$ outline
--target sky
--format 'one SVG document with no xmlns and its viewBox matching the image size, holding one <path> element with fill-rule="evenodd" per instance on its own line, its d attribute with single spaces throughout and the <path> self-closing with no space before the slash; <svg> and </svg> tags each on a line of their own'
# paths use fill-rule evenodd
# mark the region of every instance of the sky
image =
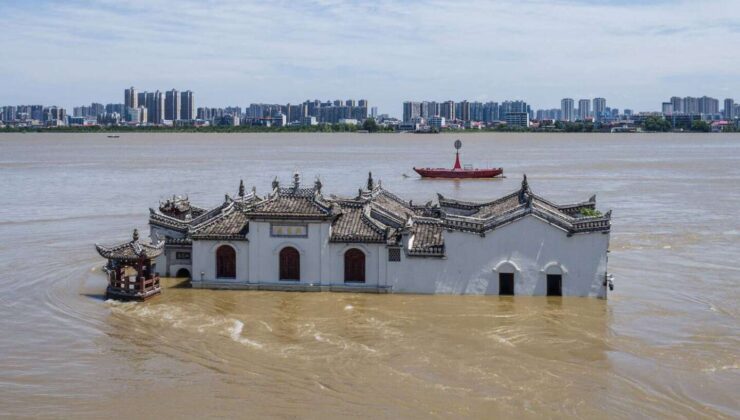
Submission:
<svg viewBox="0 0 740 420">
<path fill-rule="evenodd" d="M 559 108 L 561 98 L 607 98 L 607 106 L 655 111 L 671 96 L 708 96 L 740 99 L 740 0 L 625 0 L 617 1 L 595 0 L 457 0 L 288 0 L 177 0 L 0 0 L 0 105 L 39 104 L 73 107 L 94 102 L 123 103 L 123 90 L 131 85 L 140 90 L 193 90 L 197 106 L 246 106 L 250 103 L 297 103 L 307 99 L 366 99 L 382 113 L 400 115 L 404 100 L 525 100 L 534 108 Z"/>
</svg>

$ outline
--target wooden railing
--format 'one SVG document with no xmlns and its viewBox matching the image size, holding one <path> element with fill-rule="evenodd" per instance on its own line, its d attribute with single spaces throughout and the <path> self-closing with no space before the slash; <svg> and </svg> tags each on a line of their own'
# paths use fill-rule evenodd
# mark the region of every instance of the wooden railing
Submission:
<svg viewBox="0 0 740 420">
<path fill-rule="evenodd" d="M 117 292 L 132 294 L 145 294 L 160 288 L 160 278 L 158 274 L 151 275 L 147 277 L 140 276 L 135 280 L 131 280 L 129 275 L 119 279 L 115 278 L 115 274 L 112 274 L 109 283 L 109 287 Z"/>
</svg>

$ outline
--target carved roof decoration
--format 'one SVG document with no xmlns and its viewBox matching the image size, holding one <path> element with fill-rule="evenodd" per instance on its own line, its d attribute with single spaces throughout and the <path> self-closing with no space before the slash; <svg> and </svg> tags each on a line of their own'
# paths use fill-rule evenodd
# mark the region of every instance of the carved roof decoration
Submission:
<svg viewBox="0 0 740 420">
<path fill-rule="evenodd" d="M 112 246 L 106 246 L 95 244 L 96 250 L 102 257 L 113 260 L 129 262 L 155 258 L 163 252 L 164 248 L 163 240 L 156 244 L 144 242 L 140 242 L 138 230 L 134 229 L 131 241 Z"/>
<path fill-rule="evenodd" d="M 355 198 L 323 197 L 322 182 L 317 178 L 311 187 L 301 187 L 300 176 L 296 173 L 291 184 L 281 186 L 277 178 L 272 182 L 273 191 L 263 198 L 257 196 L 255 189 L 247 193 L 241 180 L 236 199 L 226 196 L 222 204 L 208 211 L 202 210 L 198 216 L 186 220 L 151 210 L 150 223 L 184 233 L 184 238 L 246 240 L 250 219 L 286 220 L 327 220 L 332 222 L 330 242 L 357 242 L 399 244 L 401 236 L 409 238 L 410 247 L 407 251 L 410 256 L 444 256 L 444 231 L 468 232 L 483 235 L 490 231 L 531 214 L 571 234 L 595 232 L 610 232 L 611 211 L 602 215 L 595 211 L 595 196 L 584 202 L 558 205 L 533 193 L 525 174 L 519 189 L 492 201 L 476 202 L 451 199 L 438 194 L 436 203 L 430 201 L 420 206 L 400 198 L 382 187 L 382 183 L 369 173 L 365 188 L 360 188 Z M 598 214 L 592 217 L 583 214 Z"/>
</svg>

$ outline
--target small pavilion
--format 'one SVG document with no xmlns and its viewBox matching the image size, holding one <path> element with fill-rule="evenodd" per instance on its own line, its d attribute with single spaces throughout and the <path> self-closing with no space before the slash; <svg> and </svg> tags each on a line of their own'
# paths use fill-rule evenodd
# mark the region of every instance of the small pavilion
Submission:
<svg viewBox="0 0 740 420">
<path fill-rule="evenodd" d="M 109 282 L 106 292 L 106 298 L 127 301 L 144 301 L 161 293 L 159 274 L 152 271 L 152 260 L 161 254 L 164 249 L 164 242 L 154 244 L 140 242 L 138 230 L 134 228 L 132 240 L 112 247 L 107 247 L 96 244 L 96 249 L 101 256 L 108 259 L 109 277 Z M 131 271 L 136 271 L 132 276 Z"/>
</svg>

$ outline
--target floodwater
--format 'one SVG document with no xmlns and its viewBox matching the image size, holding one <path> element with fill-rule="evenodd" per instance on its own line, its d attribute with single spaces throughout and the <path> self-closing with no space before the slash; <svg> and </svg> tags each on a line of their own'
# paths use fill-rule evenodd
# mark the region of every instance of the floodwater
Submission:
<svg viewBox="0 0 740 420">
<path fill-rule="evenodd" d="M 120 139 L 109 139 L 103 134 L 0 134 L 0 416 L 81 417 L 339 417 L 431 418 L 487 417 L 650 418 L 740 418 L 740 245 L 740 135 L 611 135 L 489 134 L 463 135 L 462 162 L 505 167 L 507 179 L 492 181 L 421 181 L 410 167 L 452 165 L 454 137 L 443 135 L 289 134 L 123 134 Z M 534 192 L 560 202 L 584 200 L 595 192 L 600 210 L 613 209 L 610 264 L 617 286 L 608 299 L 476 296 L 439 296 L 213 291 L 171 287 L 149 303 L 104 302 L 105 279 L 93 243 L 127 241 L 134 227 L 147 232 L 148 209 L 170 194 L 187 194 L 195 204 L 214 205 L 236 191 L 240 179 L 263 195 L 276 174 L 286 183 L 297 168 L 307 183 L 320 175 L 326 192 L 352 196 L 364 184 L 369 170 L 389 189 L 416 202 L 431 200 L 435 193 L 472 200 L 490 199 L 517 189 L 525 171 Z"/>
</svg>

